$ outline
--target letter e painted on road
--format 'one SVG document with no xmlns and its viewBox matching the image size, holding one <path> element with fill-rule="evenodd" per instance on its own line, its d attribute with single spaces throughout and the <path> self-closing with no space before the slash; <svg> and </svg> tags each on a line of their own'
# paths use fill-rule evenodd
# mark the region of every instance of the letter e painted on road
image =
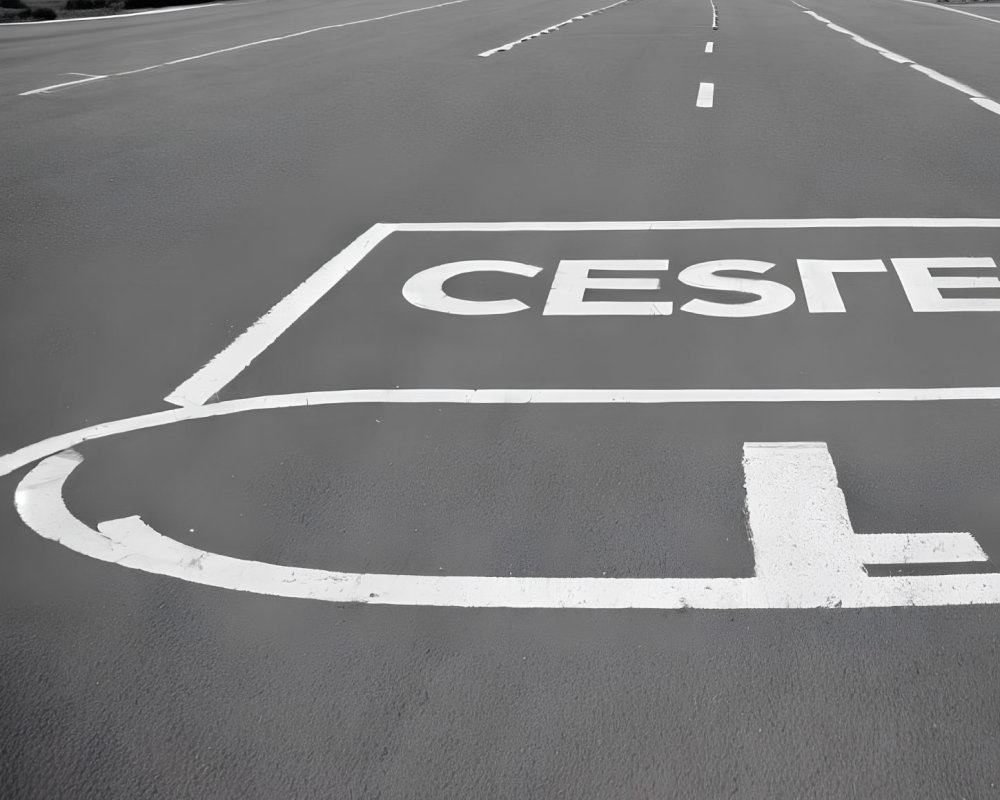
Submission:
<svg viewBox="0 0 1000 800">
<path fill-rule="evenodd" d="M 544 315 L 666 315 L 672 314 L 673 304 L 667 301 L 586 301 L 584 297 L 587 290 L 641 290 L 654 291 L 660 288 L 660 278 L 606 278 L 590 277 L 590 271 L 666 271 L 670 263 L 666 260 L 641 260 L 563 260 L 559 264 L 543 311 Z"/>
<path fill-rule="evenodd" d="M 484 301 L 465 300 L 450 296 L 443 290 L 446 280 L 465 274 L 479 272 L 502 272 L 532 278 L 540 272 L 541 268 L 517 262 L 496 260 L 472 260 L 447 263 L 424 270 L 411 277 L 403 286 L 402 293 L 406 300 L 417 307 L 440 312 L 461 315 L 493 315 L 514 313 L 529 308 L 525 303 L 515 299 Z"/>
<path fill-rule="evenodd" d="M 941 289 L 1000 289 L 1000 279 L 990 276 L 975 277 L 969 276 L 939 276 L 931 274 L 931 270 L 956 269 L 996 269 L 996 264 L 992 258 L 895 258 L 891 260 L 914 312 L 1000 311 L 1000 298 L 968 297 L 943 297 Z"/>
<path fill-rule="evenodd" d="M 846 309 L 835 279 L 835 273 L 875 273 L 887 271 L 885 264 L 880 259 L 850 260 L 833 260 L 799 259 L 797 263 L 809 313 L 845 313 Z"/>
<path fill-rule="evenodd" d="M 678 276 L 678 280 L 688 286 L 711 290 L 736 292 L 756 296 L 757 300 L 741 303 L 725 303 L 696 299 L 681 306 L 682 311 L 705 316 L 741 318 L 767 315 L 782 311 L 795 303 L 795 294 L 791 289 L 777 282 L 758 279 L 723 276 L 716 273 L 727 271 L 744 271 L 762 274 L 774 267 L 772 263 L 751 260 L 729 259 L 699 263 L 684 269 Z"/>
</svg>

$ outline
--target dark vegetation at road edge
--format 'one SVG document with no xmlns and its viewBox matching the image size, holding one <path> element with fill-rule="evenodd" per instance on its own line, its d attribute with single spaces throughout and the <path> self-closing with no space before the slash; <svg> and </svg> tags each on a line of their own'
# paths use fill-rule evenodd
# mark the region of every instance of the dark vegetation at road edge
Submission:
<svg viewBox="0 0 1000 800">
<path fill-rule="evenodd" d="M 8 22 L 50 20 L 59 18 L 90 15 L 111 14 L 123 11 L 205 3 L 215 0 L 29 0 L 29 4 L 21 0 L 0 0 L 0 22 Z"/>
</svg>

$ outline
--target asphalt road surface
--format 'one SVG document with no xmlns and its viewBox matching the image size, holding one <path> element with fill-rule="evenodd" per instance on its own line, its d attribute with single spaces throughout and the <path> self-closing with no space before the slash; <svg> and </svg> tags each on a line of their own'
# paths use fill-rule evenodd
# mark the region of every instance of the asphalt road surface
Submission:
<svg viewBox="0 0 1000 800">
<path fill-rule="evenodd" d="M 596 12 L 603 0 L 251 0 L 150 15 L 0 27 L 0 454 L 0 796 L 14 798 L 562 798 L 993 797 L 1000 794 L 1000 433 L 1000 18 L 995 9 L 887 0 L 629 0 Z"/>
</svg>

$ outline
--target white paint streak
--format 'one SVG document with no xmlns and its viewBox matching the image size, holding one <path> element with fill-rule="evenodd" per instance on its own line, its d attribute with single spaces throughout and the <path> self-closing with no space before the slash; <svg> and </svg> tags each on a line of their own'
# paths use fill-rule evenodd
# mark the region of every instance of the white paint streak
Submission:
<svg viewBox="0 0 1000 800">
<path fill-rule="evenodd" d="M 240 336 L 197 372 L 172 391 L 164 400 L 177 405 L 197 405 L 205 402 L 227 384 L 281 335 L 287 328 L 343 278 L 353 267 L 391 232 L 391 226 L 376 224 L 358 238 L 285 297 Z"/>
<path fill-rule="evenodd" d="M 213 3 L 157 9 L 125 13 L 83 17 L 78 17 L 50 20 L 41 20 L 18 22 L 0 23 L 0 25 L 28 25 L 51 24 L 99 21 L 108 21 L 132 17 L 154 15 L 184 11 L 198 10 L 226 5 L 239 5 L 218 2 Z"/>
<path fill-rule="evenodd" d="M 319 32 L 378 21 L 466 2 L 469 0 L 447 0 L 447 2 L 401 11 L 374 17 L 318 27 L 283 35 L 255 41 L 169 61 L 136 69 L 113 73 L 95 78 L 94 80 L 123 77 L 238 51 L 261 45 L 283 41 Z M 20 96 L 27 96 L 45 94 L 72 85 L 71 83 L 62 83 L 20 93 Z"/>
<path fill-rule="evenodd" d="M 266 314 L 204 367 L 164 398 L 174 405 L 203 404 L 227 384 L 326 292 L 331 288 L 383 239 L 393 232 L 429 232 L 630 231 L 787 229 L 874 228 L 1000 228 L 1000 218 L 823 218 L 819 219 L 763 219 L 667 221 L 475 222 L 376 224 Z"/>
<path fill-rule="evenodd" d="M 948 560 L 984 560 L 985 555 L 968 534 L 889 534 L 858 536 L 853 532 L 828 448 L 822 443 L 761 443 L 744 445 L 744 465 L 748 527 L 755 554 L 754 578 L 686 579 L 531 578 L 350 573 L 282 566 L 218 555 L 164 537 L 135 516 L 103 522 L 94 531 L 69 512 L 63 498 L 63 484 L 83 459 L 71 450 L 45 459 L 20 482 L 14 498 L 19 515 L 36 533 L 92 558 L 199 584 L 268 595 L 351 603 L 434 606 L 526 608 L 590 608 L 729 609 L 922 606 L 1000 603 L 1000 574 L 869 578 L 861 562 L 866 553 L 904 559 L 903 563 L 921 563 L 930 555 Z"/>
<path fill-rule="evenodd" d="M 707 42 L 705 46 L 705 53 L 710 54 L 714 52 L 714 42 Z"/>
<path fill-rule="evenodd" d="M 856 43 L 873 50 L 893 62 L 906 65 L 938 82 L 970 97 L 976 104 L 993 112 L 1000 114 L 1000 105 L 988 98 L 977 90 L 926 66 L 913 62 L 904 56 L 900 55 L 862 37 L 844 28 L 817 14 L 794 0 L 790 1 L 808 15 L 825 24 L 829 29 L 848 36 Z M 921 5 L 925 4 L 916 0 L 903 0 L 907 2 L 916 2 Z"/>
<path fill-rule="evenodd" d="M 701 82 L 696 101 L 696 107 L 701 108 L 709 108 L 713 107 L 714 101 L 714 83 Z"/>
<path fill-rule="evenodd" d="M 582 14 L 527 35 L 521 38 L 478 54 L 479 57 L 486 58 L 502 52 L 506 52 L 518 45 L 560 29 L 584 18 L 601 13 L 622 4 L 629 2 L 631 0 L 619 0 L 614 3 Z"/>
<path fill-rule="evenodd" d="M 1000 103 L 990 99 L 982 97 L 974 97 L 971 98 L 973 102 L 987 110 L 991 111 L 992 113 L 1000 115 Z"/>
<path fill-rule="evenodd" d="M 311 406 L 380 403 L 459 405 L 470 404 L 673 404 L 903 402 L 1000 401 L 1000 386 L 975 387 L 812 389 L 351 389 L 262 396 L 225 401 L 206 405 L 192 405 L 90 426 L 42 440 L 0 457 L 0 477 L 47 457 L 89 441 L 170 424 L 247 412 Z"/>
<path fill-rule="evenodd" d="M 718 30 L 719 26 L 719 17 L 717 8 L 715 0 L 710 0 L 712 11 L 712 30 Z"/>
<path fill-rule="evenodd" d="M 922 0 L 901 0 L 901 1 L 928 8 L 947 11 L 989 22 L 991 23 L 1000 24 L 1000 19 L 985 16 L 962 10 L 942 5 L 929 3 Z"/>
</svg>

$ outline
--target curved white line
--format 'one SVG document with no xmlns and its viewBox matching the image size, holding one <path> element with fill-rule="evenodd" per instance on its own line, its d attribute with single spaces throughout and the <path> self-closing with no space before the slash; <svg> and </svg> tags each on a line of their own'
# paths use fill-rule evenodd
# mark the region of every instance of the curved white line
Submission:
<svg viewBox="0 0 1000 800">
<path fill-rule="evenodd" d="M 16 494 L 17 509 L 25 523 L 40 535 L 93 558 L 140 570 L 210 586 L 269 595 L 344 603 L 477 607 L 534 608 L 749 608 L 769 606 L 756 579 L 667 579 L 533 578 L 397 575 L 349 573 L 290 567 L 236 559 L 193 548 L 161 535 L 136 516 L 102 523 L 96 532 L 73 516 L 62 498 L 63 484 L 83 459 L 71 450 L 44 460 L 22 480 Z"/>
<path fill-rule="evenodd" d="M 920 402 L 1000 400 L 1000 387 L 945 387 L 938 388 L 782 389 L 410 389 L 370 389 L 338 390 L 262 396 L 226 401 L 203 406 L 189 406 L 98 424 L 44 439 L 0 457 L 0 477 L 47 457 L 91 440 L 169 424 L 251 411 L 310 406 L 362 403 L 448 404 L 630 404 L 877 402 Z"/>
<path fill-rule="evenodd" d="M 797 534 L 800 506 L 785 490 L 804 483 L 796 468 L 781 467 L 780 461 L 799 452 L 814 461 L 829 457 L 824 445 L 797 443 L 747 444 L 743 457 L 771 462 L 747 479 L 748 506 L 758 577 L 702 579 L 542 578 L 400 575 L 338 572 L 276 565 L 218 555 L 164 537 L 135 516 L 101 523 L 96 531 L 79 520 L 67 509 L 63 496 L 64 483 L 84 459 L 70 450 L 43 460 L 20 482 L 15 495 L 16 509 L 25 523 L 40 535 L 90 557 L 134 569 L 215 587 L 267 595 L 345 603 L 493 608 L 681 609 L 686 608 L 715 609 L 928 606 L 1000 603 L 999 574 L 869 578 L 850 568 L 851 547 L 842 552 L 843 565 L 820 552 L 820 562 L 807 558 L 801 572 L 789 572 L 784 562 L 795 547 L 777 559 L 758 552 L 757 539 L 777 524 L 781 540 L 795 539 L 805 553 L 830 532 L 822 512 L 840 526 L 847 520 L 837 507 L 843 500 L 830 465 L 825 487 L 820 484 L 820 514 L 811 502 L 807 517 L 821 527 Z M 920 548 L 935 547 L 939 534 L 900 538 L 896 535 L 878 537 Z M 968 543 L 958 541 L 957 556 L 968 556 Z M 862 536 L 850 544 L 863 547 Z"/>
</svg>

